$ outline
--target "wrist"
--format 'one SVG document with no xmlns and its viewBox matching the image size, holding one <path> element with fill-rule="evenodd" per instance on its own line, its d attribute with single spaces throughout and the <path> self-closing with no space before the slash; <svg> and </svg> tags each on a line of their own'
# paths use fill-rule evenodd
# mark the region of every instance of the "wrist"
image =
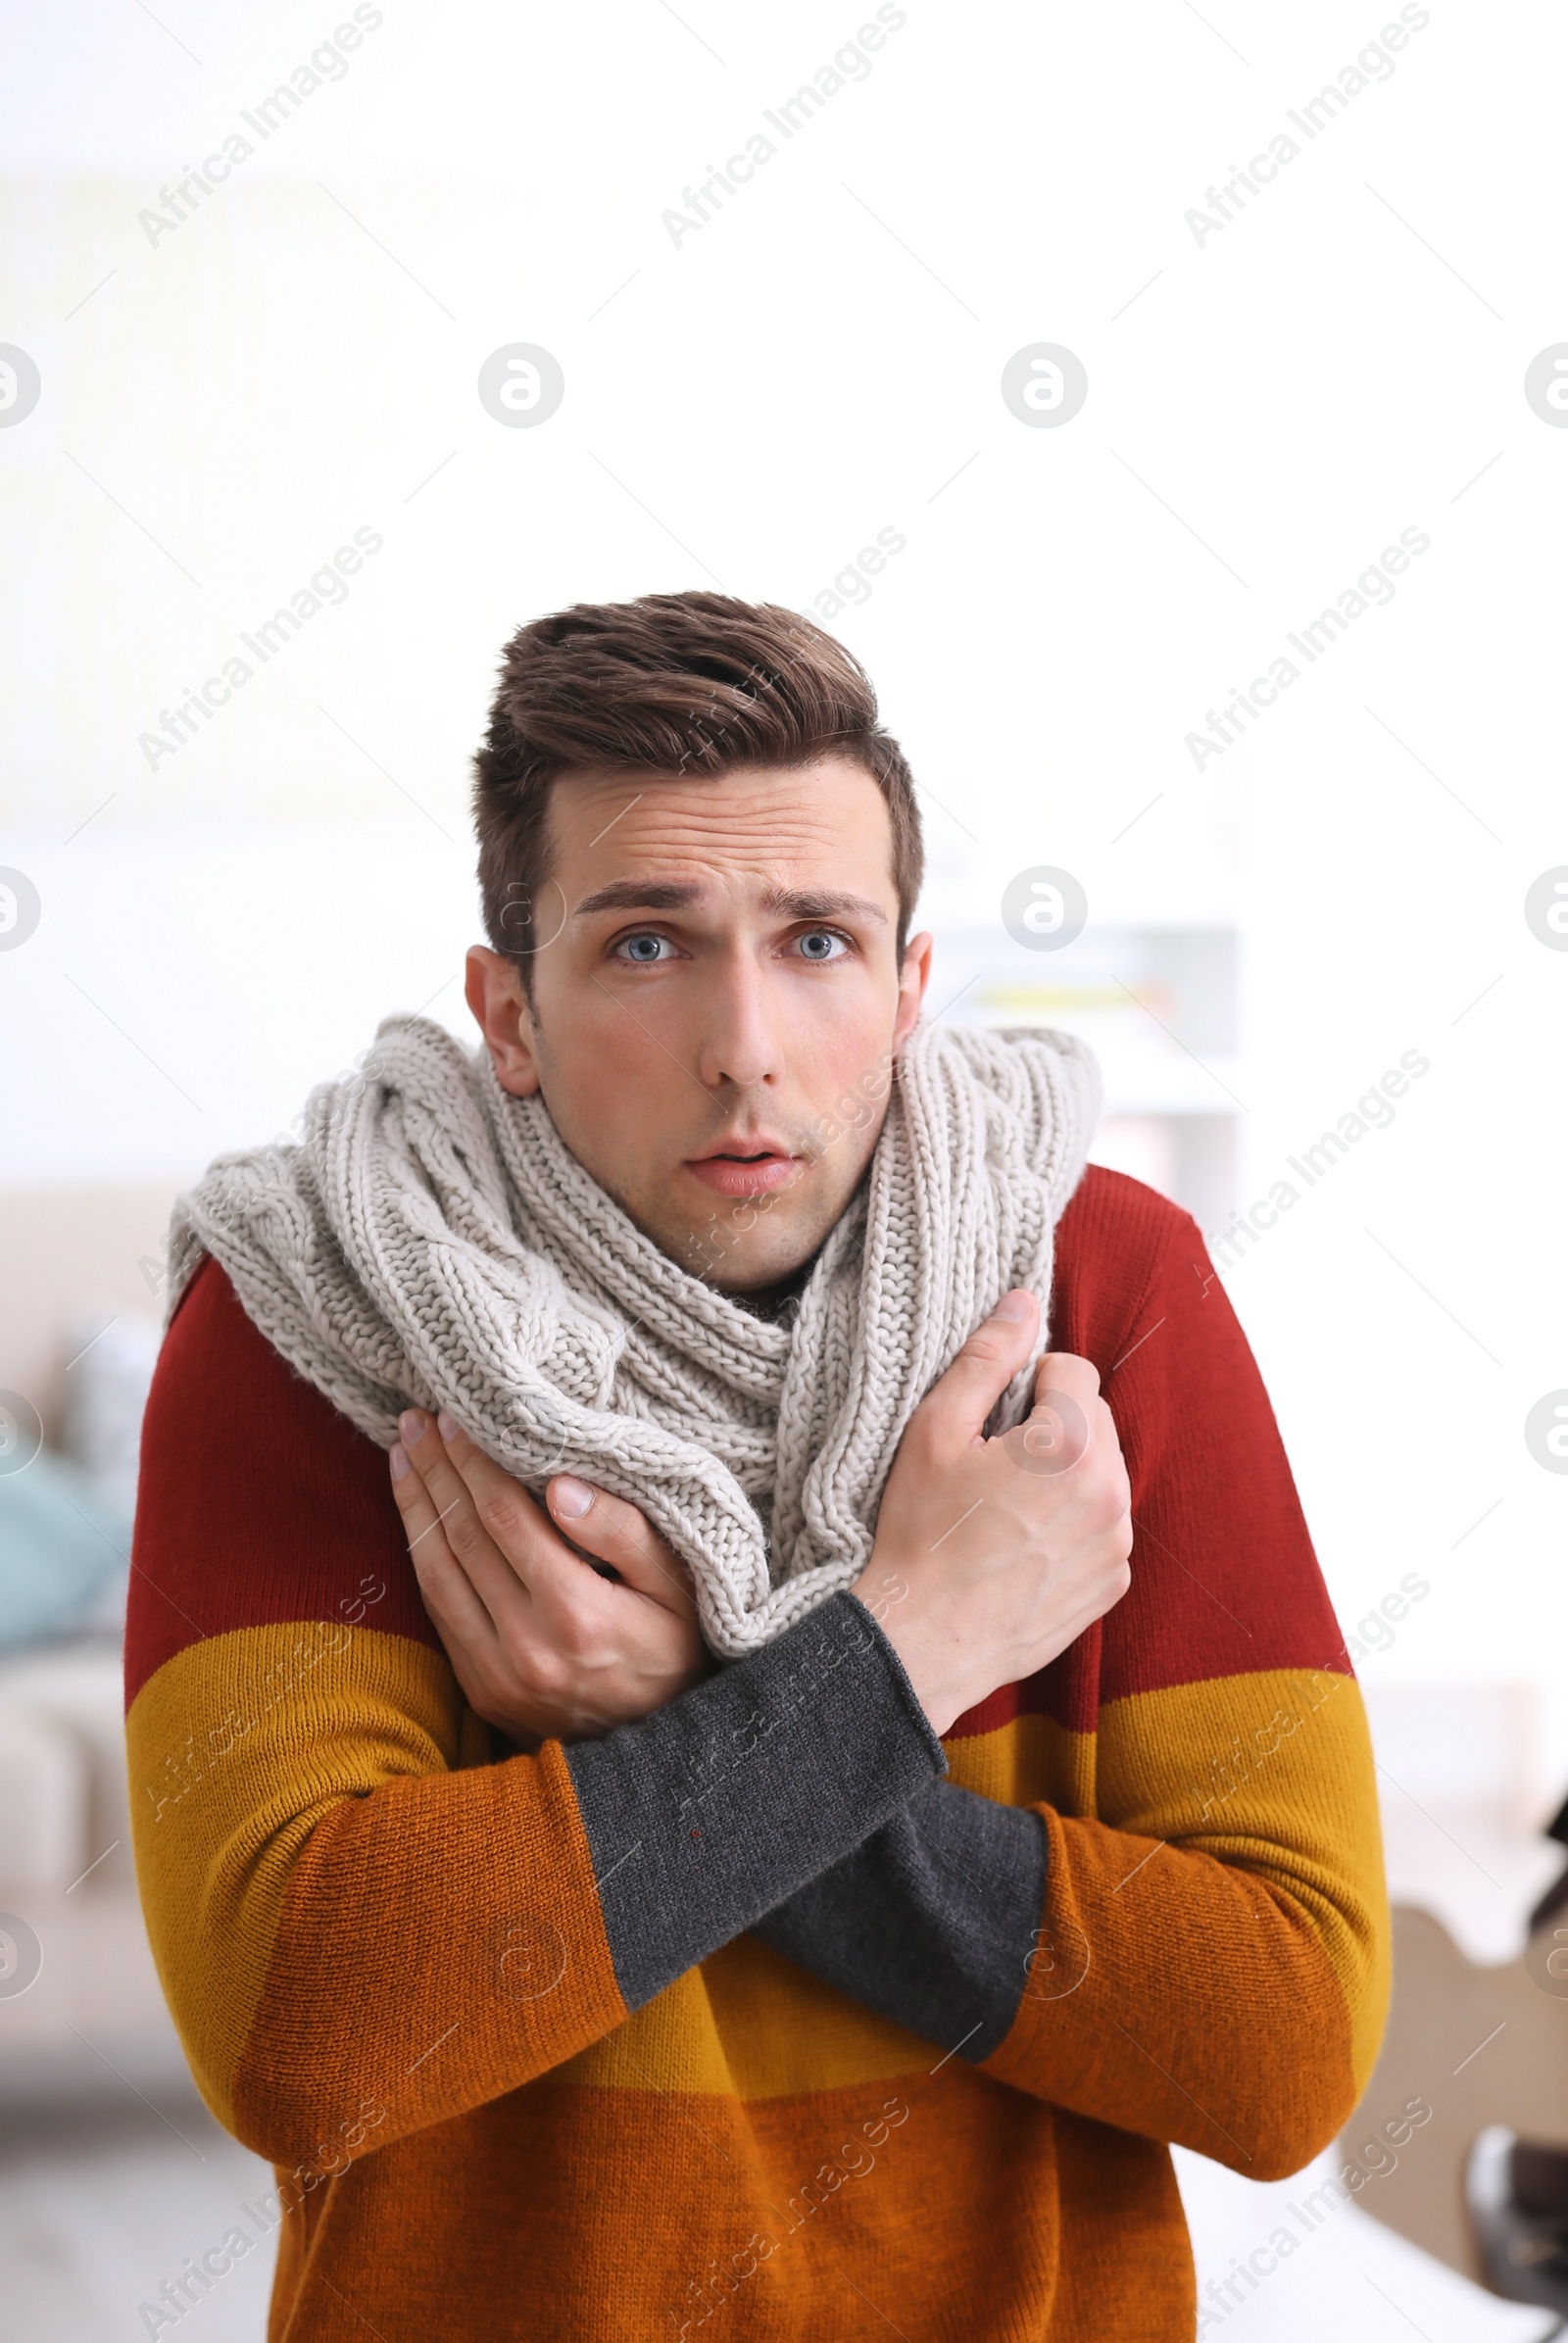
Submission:
<svg viewBox="0 0 1568 2343">
<path fill-rule="evenodd" d="M 891 1646 L 933 1732 L 940 1737 L 971 1702 L 961 1686 L 961 1650 L 935 1630 L 918 1605 L 903 1573 L 875 1556 L 849 1590 L 870 1614 Z"/>
</svg>

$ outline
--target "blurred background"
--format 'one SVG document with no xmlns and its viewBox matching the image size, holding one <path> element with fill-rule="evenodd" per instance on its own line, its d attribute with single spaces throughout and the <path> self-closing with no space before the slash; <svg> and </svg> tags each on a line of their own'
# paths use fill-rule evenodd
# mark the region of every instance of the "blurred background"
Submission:
<svg viewBox="0 0 1568 2343">
<path fill-rule="evenodd" d="M 311 1086 L 353 1065 L 387 1012 L 418 1009 L 466 1033 L 461 955 L 478 933 L 466 785 L 502 642 L 519 622 L 568 602 L 710 585 L 815 615 L 865 661 L 924 791 L 939 1013 L 1075 1027 L 1102 1052 L 1108 1108 L 1097 1152 L 1191 1209 L 1260 1360 L 1375 1723 L 1395 1898 L 1437 1917 L 1468 1973 L 1522 1978 L 1529 1914 L 1563 1861 L 1543 1832 L 1567 1789 L 1568 1269 L 1562 1240 L 1568 841 L 1560 681 L 1568 482 L 1561 13 L 1544 5 L 1265 8 L 1255 0 L 1127 0 L 1113 11 L 847 4 L 613 0 L 590 13 L 320 0 L 62 0 L 0 17 L 0 626 L 6 651 L 0 770 L 0 2229 L 16 2331 L 62 2341 L 154 2332 L 143 2308 L 269 2181 L 193 2099 L 134 1907 L 120 1737 L 119 1635 L 141 1399 L 157 1347 L 169 1202 L 214 1154 L 287 1132 Z M 1380 2177 L 1261 2250 L 1344 2155 L 1275 2189 L 1180 2158 L 1212 2326 L 1255 2337 L 1540 2336 L 1550 2318 L 1483 2289 L 1451 2148 L 1406 2185 L 1438 2210 L 1431 2251 L 1378 2216 Z M 1416 2041 L 1418 2088 L 1505 2143 L 1510 2089 Z M 272 2247 L 264 2244 L 194 2311 L 212 2341 L 262 2336 Z M 1525 1983 L 1509 2040 L 1568 2085 L 1559 1999 Z M 1547 2285 L 1551 2238 L 1511 2265 Z"/>
</svg>

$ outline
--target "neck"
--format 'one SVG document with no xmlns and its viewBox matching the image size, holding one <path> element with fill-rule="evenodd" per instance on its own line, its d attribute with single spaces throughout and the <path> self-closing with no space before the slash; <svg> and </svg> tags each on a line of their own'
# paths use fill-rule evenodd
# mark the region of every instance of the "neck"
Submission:
<svg viewBox="0 0 1568 2343">
<path fill-rule="evenodd" d="M 775 1322 L 800 1295 L 808 1278 L 815 1259 L 814 1254 L 784 1278 L 764 1287 L 732 1293 L 730 1297 L 742 1308 L 767 1322 Z"/>
</svg>

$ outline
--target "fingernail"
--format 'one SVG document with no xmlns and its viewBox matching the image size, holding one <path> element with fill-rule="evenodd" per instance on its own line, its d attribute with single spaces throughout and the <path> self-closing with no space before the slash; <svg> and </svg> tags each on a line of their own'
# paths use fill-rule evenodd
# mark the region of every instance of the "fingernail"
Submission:
<svg viewBox="0 0 1568 2343">
<path fill-rule="evenodd" d="M 1012 1293 L 1004 1296 L 997 1306 L 994 1315 L 997 1319 L 1010 1323 L 1024 1322 L 1031 1314 L 1030 1299 L 1023 1293 Z"/>
<path fill-rule="evenodd" d="M 573 1476 L 564 1475 L 557 1478 L 551 1486 L 551 1500 L 553 1511 L 569 1519 L 580 1519 L 590 1510 L 595 1500 L 595 1491 L 591 1487 Z"/>
<path fill-rule="evenodd" d="M 408 1475 L 412 1468 L 410 1458 L 400 1442 L 393 1446 L 390 1452 L 390 1467 L 391 1477 L 394 1482 L 400 1482 Z"/>
<path fill-rule="evenodd" d="M 461 1429 L 454 1418 L 444 1410 L 438 1413 L 436 1420 L 438 1431 L 443 1441 L 449 1444 Z"/>
<path fill-rule="evenodd" d="M 412 1409 L 403 1412 L 398 1419 L 400 1435 L 405 1442 L 411 1447 L 416 1444 L 423 1439 L 426 1429 L 426 1420 L 421 1411 Z"/>
</svg>

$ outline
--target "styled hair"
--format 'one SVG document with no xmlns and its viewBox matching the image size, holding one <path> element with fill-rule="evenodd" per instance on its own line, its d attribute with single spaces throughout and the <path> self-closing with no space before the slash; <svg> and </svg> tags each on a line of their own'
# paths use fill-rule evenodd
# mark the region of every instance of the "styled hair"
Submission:
<svg viewBox="0 0 1568 2343">
<path fill-rule="evenodd" d="M 923 873 L 923 844 L 912 777 L 901 748 L 879 721 L 875 692 L 862 667 L 838 641 L 796 612 L 702 590 L 613 604 L 579 604 L 522 626 L 506 646 L 485 740 L 475 756 L 474 812 L 479 848 L 478 875 L 486 929 L 495 951 L 514 955 L 526 987 L 535 949 L 532 906 L 551 875 L 548 817 L 552 785 L 574 769 L 716 776 L 751 765 L 800 766 L 833 751 L 857 762 L 877 782 L 889 809 L 892 835 L 892 873 L 899 901 L 898 949 L 901 960 Z"/>
</svg>

